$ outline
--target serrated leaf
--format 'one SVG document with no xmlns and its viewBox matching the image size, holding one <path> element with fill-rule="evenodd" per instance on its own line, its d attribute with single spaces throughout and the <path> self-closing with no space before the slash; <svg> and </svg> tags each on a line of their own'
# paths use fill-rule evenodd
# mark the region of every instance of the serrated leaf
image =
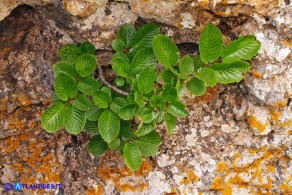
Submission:
<svg viewBox="0 0 292 195">
<path fill-rule="evenodd" d="M 115 140 L 118 136 L 120 131 L 120 118 L 113 112 L 109 110 L 104 110 L 100 117 L 98 121 L 99 132 L 101 136 L 106 142 L 110 143 Z"/>
<path fill-rule="evenodd" d="M 154 88 L 154 81 L 158 80 L 157 79 L 157 75 L 154 69 L 150 68 L 145 68 L 140 74 L 138 80 L 138 88 L 141 93 L 145 93 L 146 94 L 151 92 Z"/>
<path fill-rule="evenodd" d="M 124 42 L 126 48 L 129 48 L 130 47 L 132 43 L 136 32 L 134 27 L 132 25 L 128 24 L 124 24 L 124 25 L 119 28 L 121 29 L 119 29 L 117 34 L 118 38 Z"/>
<path fill-rule="evenodd" d="M 161 95 L 164 101 L 168 101 L 170 102 L 177 99 L 177 92 L 175 88 L 171 86 L 165 86 L 163 90 Z"/>
<path fill-rule="evenodd" d="M 111 97 L 112 96 L 111 91 L 108 87 L 103 86 L 101 89 L 101 91 L 105 92 Z"/>
<path fill-rule="evenodd" d="M 145 105 L 145 103 L 143 99 L 143 95 L 141 94 L 137 91 L 134 93 L 135 102 L 138 104 L 139 107 L 143 108 Z"/>
<path fill-rule="evenodd" d="M 198 70 L 197 78 L 198 76 L 198 78 L 206 83 L 206 86 L 210 86 L 212 87 L 216 85 L 217 81 L 216 73 L 213 69 L 209 68 L 202 68 Z"/>
<path fill-rule="evenodd" d="M 218 28 L 214 25 L 210 23 L 206 25 L 201 33 L 199 40 L 199 50 L 201 59 L 205 64 L 211 63 L 218 59 L 222 52 L 223 46 L 222 34 L 221 33 L 219 28 Z"/>
<path fill-rule="evenodd" d="M 175 78 L 175 75 L 168 69 L 164 70 L 163 70 L 160 75 L 161 79 L 166 83 L 170 84 L 171 83 L 173 78 Z"/>
<path fill-rule="evenodd" d="M 243 78 L 242 72 L 246 72 L 249 68 L 249 64 L 247 62 L 241 61 L 234 61 L 236 62 L 228 63 L 218 63 L 210 66 L 210 68 L 216 71 L 216 76 L 218 80 L 219 83 L 225 84 L 237 82 L 241 81 Z"/>
<path fill-rule="evenodd" d="M 185 109 L 185 105 L 182 103 L 178 101 L 174 101 L 170 103 L 167 108 L 167 113 L 168 113 L 174 116 L 175 117 L 183 117 L 187 116 L 187 111 Z"/>
<path fill-rule="evenodd" d="M 75 62 L 78 57 L 81 53 L 80 47 L 79 49 L 78 46 L 77 46 L 73 44 L 68 44 L 63 46 L 62 46 L 59 51 L 58 54 L 62 61 L 66 61 L 70 63 L 71 64 L 75 64 Z"/>
<path fill-rule="evenodd" d="M 93 121 L 87 120 L 86 121 L 85 127 L 84 127 L 86 131 L 92 135 L 99 135 L 98 125 L 97 121 Z"/>
<path fill-rule="evenodd" d="M 94 91 L 93 94 L 93 100 L 96 105 L 100 108 L 107 108 L 109 107 L 109 103 L 110 103 L 112 99 L 111 100 L 111 96 L 107 95 L 109 94 L 103 91 L 99 90 L 98 91 Z"/>
<path fill-rule="evenodd" d="M 187 82 L 186 87 L 191 93 L 197 96 L 201 96 L 202 95 L 206 92 L 206 88 L 205 83 L 201 80 L 197 78 L 193 77 L 192 79 Z"/>
<path fill-rule="evenodd" d="M 162 102 L 163 104 L 163 100 L 162 97 L 157 95 L 153 95 L 150 99 L 150 106 L 155 107 L 161 104 Z"/>
<path fill-rule="evenodd" d="M 127 141 L 133 138 L 134 135 L 131 129 L 131 126 L 130 121 L 126 121 L 122 120 L 120 122 L 120 134 L 122 138 L 122 140 Z"/>
<path fill-rule="evenodd" d="M 156 58 L 152 50 L 153 49 L 148 48 L 144 48 L 144 49 L 139 50 L 134 57 L 131 63 L 131 69 L 130 76 L 135 76 L 140 73 L 146 68 L 151 67 L 149 68 L 154 68 L 157 62 Z"/>
<path fill-rule="evenodd" d="M 96 68 L 96 60 L 95 56 L 91 54 L 86 53 L 79 56 L 76 61 L 76 70 L 78 74 L 82 77 L 86 77 L 92 74 L 93 72 Z"/>
<path fill-rule="evenodd" d="M 104 110 L 105 109 L 100 109 L 92 102 L 90 106 L 90 108 L 85 114 L 87 119 L 91 121 L 98 121 L 99 118 L 101 114 Z"/>
<path fill-rule="evenodd" d="M 149 124 L 143 123 L 142 123 L 135 132 L 135 134 L 138 138 L 139 137 L 143 136 L 151 132 L 151 130 L 152 132 L 155 126 L 153 123 L 147 123 Z"/>
<path fill-rule="evenodd" d="M 141 137 L 139 137 L 134 140 L 134 142 L 138 147 L 140 150 L 142 155 L 147 156 L 152 156 L 156 154 L 158 152 L 159 148 L 158 146 L 161 142 L 160 136 L 159 135 L 156 131 L 152 131 L 152 132 L 148 134 Z"/>
<path fill-rule="evenodd" d="M 120 145 L 121 142 L 119 138 L 116 139 L 112 142 L 111 143 L 107 143 L 109 148 L 115 150 L 113 149 L 118 149 Z"/>
<path fill-rule="evenodd" d="M 184 78 L 185 78 L 194 71 L 194 66 L 193 59 L 188 55 L 187 55 L 183 57 L 180 62 L 179 67 L 180 72 L 183 77 Z"/>
<path fill-rule="evenodd" d="M 92 43 L 86 42 L 84 42 L 80 44 L 79 47 L 81 51 L 82 54 L 86 53 L 91 54 L 95 54 L 95 49 L 94 45 L 90 44 Z"/>
<path fill-rule="evenodd" d="M 115 97 L 110 105 L 110 109 L 115 113 L 118 114 L 119 110 L 125 105 L 127 104 L 127 101 L 124 99 L 120 97 Z"/>
<path fill-rule="evenodd" d="M 177 64 L 178 60 L 178 49 L 176 45 L 171 39 L 164 35 L 158 34 L 160 35 L 155 35 L 152 42 L 153 46 L 153 50 L 155 55 L 159 62 L 161 64 L 166 67 L 169 67 L 174 66 Z"/>
<path fill-rule="evenodd" d="M 94 154 L 95 155 L 101 155 L 108 149 L 108 145 L 107 144 L 102 138 L 100 135 L 96 135 L 92 137 L 87 145 L 87 147 L 90 153 Z"/>
<path fill-rule="evenodd" d="M 245 60 L 249 60 L 258 53 L 259 50 L 261 46 L 261 44 L 257 41 L 256 40 L 255 36 L 242 36 L 237 40 L 235 40 L 231 42 L 224 48 L 221 56 L 223 64 L 224 63 L 230 63 L 234 61 Z"/>
<path fill-rule="evenodd" d="M 144 108 L 141 113 L 140 116 L 140 117 L 143 122 L 144 123 L 148 123 L 152 122 L 155 118 L 155 116 L 154 109 L 151 107 L 147 108 Z"/>
<path fill-rule="evenodd" d="M 80 77 L 79 79 L 78 86 L 78 90 L 84 94 L 87 95 L 92 95 L 94 91 L 99 90 L 100 88 L 100 84 L 91 76 L 87 76 L 89 77 Z"/>
<path fill-rule="evenodd" d="M 138 169 L 139 169 L 142 163 L 142 155 L 140 150 L 138 146 L 134 143 L 127 143 L 124 145 L 123 152 L 123 156 L 125 163 L 129 169 L 130 168 L 133 172 L 134 171 Z"/>
<path fill-rule="evenodd" d="M 122 40 L 118 39 L 114 39 L 111 44 L 111 45 L 114 50 L 114 51 L 118 52 L 119 51 L 123 51 L 124 47 L 125 49 L 125 44 Z"/>
<path fill-rule="evenodd" d="M 196 55 L 193 59 L 194 65 L 194 71 L 196 71 L 201 68 L 206 64 L 201 60 L 200 55 Z"/>
<path fill-rule="evenodd" d="M 64 106 L 62 102 L 58 101 L 59 102 L 55 102 L 48 108 L 42 113 L 41 120 L 41 124 L 44 129 L 45 130 L 50 133 L 56 132 L 59 128 L 60 129 L 63 124 L 64 118 L 64 111 L 63 113 Z"/>
<path fill-rule="evenodd" d="M 173 132 L 175 128 L 176 124 L 176 118 L 170 114 L 166 114 L 163 119 L 166 126 L 167 131 L 170 136 L 173 135 Z"/>
<path fill-rule="evenodd" d="M 122 59 L 115 59 L 111 61 L 111 63 L 112 67 L 116 74 L 122 77 L 127 77 L 130 71 L 130 64 L 126 61 Z"/>
<path fill-rule="evenodd" d="M 85 95 L 81 94 L 79 95 L 72 101 L 72 105 L 76 108 L 82 111 L 88 111 L 90 108 L 90 102 Z"/>
<path fill-rule="evenodd" d="M 127 97 L 127 101 L 130 103 L 135 103 L 134 94 L 135 93 L 130 93 Z"/>
<path fill-rule="evenodd" d="M 66 74 L 70 76 L 74 77 L 78 74 L 77 73 L 74 66 L 68 62 L 66 61 L 61 61 L 59 62 L 58 62 L 53 65 L 53 69 L 55 77 L 56 77 L 60 74 Z"/>
<path fill-rule="evenodd" d="M 127 104 L 122 107 L 121 108 L 118 113 L 119 117 L 124 120 L 131 120 L 133 119 L 136 105 L 132 103 L 128 104 Z"/>
<path fill-rule="evenodd" d="M 160 33 L 160 30 L 158 26 L 152 23 L 148 23 L 148 24 L 141 26 L 136 33 L 134 37 L 133 43 L 133 47 L 131 50 L 131 51 L 135 51 L 140 49 L 143 48 L 151 48 L 152 46 L 152 40 L 154 36 Z"/>
<path fill-rule="evenodd" d="M 86 119 L 85 112 L 80 110 L 76 108 L 71 104 L 68 104 L 65 108 L 64 110 L 65 114 L 64 123 L 65 129 L 71 134 L 72 134 L 76 135 L 80 133 L 85 126 L 86 122 Z"/>
<path fill-rule="evenodd" d="M 117 52 L 112 56 L 111 60 L 113 61 L 117 59 L 121 59 L 125 61 L 129 64 L 130 64 L 130 61 L 126 54 L 122 52 Z"/>
<path fill-rule="evenodd" d="M 56 77 L 54 85 L 55 93 L 58 97 L 59 99 L 63 101 L 67 101 L 70 98 L 72 98 L 76 96 L 78 92 L 77 84 L 74 78 L 65 74 L 60 74 Z"/>
</svg>

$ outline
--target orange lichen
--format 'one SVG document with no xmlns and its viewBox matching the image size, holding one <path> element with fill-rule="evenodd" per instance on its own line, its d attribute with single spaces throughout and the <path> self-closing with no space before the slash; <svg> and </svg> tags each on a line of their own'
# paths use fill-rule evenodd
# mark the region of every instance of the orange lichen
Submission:
<svg viewBox="0 0 292 195">
<path fill-rule="evenodd" d="M 288 121 L 285 122 L 274 124 L 279 127 L 283 127 L 292 126 L 292 118 Z"/>
<path fill-rule="evenodd" d="M 223 173 L 226 167 L 226 163 L 223 161 L 217 163 L 217 167 L 215 173 L 218 174 Z"/>
<path fill-rule="evenodd" d="M 129 169 L 124 165 L 120 167 L 114 166 L 112 166 L 108 167 L 106 163 L 104 163 L 97 169 L 97 173 L 98 177 L 102 179 L 105 183 L 106 182 L 110 180 L 113 181 L 115 187 L 122 192 L 128 191 L 132 191 L 134 192 L 138 190 L 141 192 L 146 188 L 148 184 L 143 180 L 132 185 L 128 183 L 123 183 L 122 184 L 121 179 L 134 176 L 144 178 L 149 174 L 153 166 L 154 166 L 153 161 L 143 161 L 141 166 L 140 169 L 134 172 Z M 113 155 L 110 157 L 115 158 Z"/>
<path fill-rule="evenodd" d="M 188 175 L 181 180 L 183 181 L 180 181 L 180 185 L 184 185 L 188 184 L 192 182 L 193 183 L 197 182 L 199 179 L 199 177 L 195 175 L 196 174 L 192 171 L 189 171 L 185 174 Z"/>
<path fill-rule="evenodd" d="M 224 177 L 215 177 L 212 184 L 211 184 L 209 189 L 212 190 L 222 190 L 223 189 L 223 185 Z"/>
<path fill-rule="evenodd" d="M 195 102 L 198 101 L 198 102 L 202 101 L 206 103 L 212 102 L 215 99 L 217 95 L 217 88 L 215 87 L 208 87 L 205 94 L 202 96 L 197 97 L 195 98 Z"/>
<path fill-rule="evenodd" d="M 249 71 L 252 76 L 256 78 L 262 78 L 262 74 L 259 72 L 255 70 L 251 70 Z"/>
<path fill-rule="evenodd" d="M 263 132 L 268 124 L 268 122 L 267 120 L 265 124 L 262 123 L 258 120 L 257 119 L 255 116 L 251 116 L 247 119 L 248 121 L 248 123 L 251 128 L 255 128 L 256 129 L 260 132 Z"/>
<path fill-rule="evenodd" d="M 279 118 L 281 115 L 281 113 L 280 112 L 271 110 L 270 112 L 271 116 L 271 119 L 273 123 L 274 123 L 278 122 Z"/>
<path fill-rule="evenodd" d="M 287 101 L 288 100 L 284 99 L 283 100 L 275 102 L 273 102 L 273 105 L 278 108 L 285 108 L 287 105 Z"/>
<path fill-rule="evenodd" d="M 89 195 L 101 195 L 105 194 L 104 191 L 103 187 L 99 184 L 98 184 L 94 187 L 96 188 L 91 188 L 86 190 L 86 194 Z"/>
</svg>

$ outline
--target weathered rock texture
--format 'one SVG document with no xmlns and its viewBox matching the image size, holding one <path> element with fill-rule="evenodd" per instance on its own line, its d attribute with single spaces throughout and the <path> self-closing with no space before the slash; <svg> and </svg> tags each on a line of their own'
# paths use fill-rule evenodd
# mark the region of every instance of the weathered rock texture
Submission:
<svg viewBox="0 0 292 195">
<path fill-rule="evenodd" d="M 1 0 L 0 5 L 0 108 L 0 183 L 19 181 L 26 184 L 41 183 L 62 183 L 62 189 L 45 191 L 37 190 L 36 194 L 145 194 L 150 195 L 171 194 L 292 194 L 292 114 L 291 110 L 292 76 L 292 3 L 288 0 L 239 1 L 235 0 L 198 1 L 158 0 L 123 0 L 118 1 L 70 0 Z M 88 40 L 98 48 L 99 63 L 109 65 L 112 52 L 109 42 L 114 39 L 117 28 L 126 22 L 139 26 L 149 20 L 160 25 L 162 31 L 168 35 L 178 44 L 181 54 L 197 54 L 198 36 L 204 25 L 209 22 L 216 24 L 223 33 L 225 42 L 242 35 L 255 34 L 262 45 L 259 55 L 251 61 L 251 69 L 241 83 L 208 89 L 208 93 L 202 97 L 194 97 L 186 93 L 183 98 L 187 105 L 189 116 L 179 121 L 173 137 L 168 137 L 162 124 L 156 129 L 162 134 L 163 142 L 156 156 L 144 159 L 142 167 L 139 171 L 131 172 L 127 169 L 118 153 L 110 151 L 101 157 L 94 157 L 88 154 L 86 147 L 88 137 L 85 132 L 77 136 L 70 136 L 64 130 L 51 135 L 43 131 L 39 121 L 41 113 L 49 103 L 53 90 L 52 64 L 57 60 L 56 52 L 62 44 Z M 22 192 L 7 191 L 0 185 L 1 194 L 31 194 L 32 190 L 26 190 Z"/>
</svg>

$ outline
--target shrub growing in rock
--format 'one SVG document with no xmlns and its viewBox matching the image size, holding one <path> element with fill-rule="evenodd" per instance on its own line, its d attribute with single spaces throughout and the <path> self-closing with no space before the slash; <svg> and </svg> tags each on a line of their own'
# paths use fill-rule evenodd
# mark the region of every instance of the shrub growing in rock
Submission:
<svg viewBox="0 0 292 195">
<path fill-rule="evenodd" d="M 101 156 L 108 149 L 118 149 L 123 157 L 126 164 L 131 170 L 136 170 L 141 166 L 143 156 L 152 156 L 158 152 L 161 141 L 159 134 L 155 130 L 156 123 L 164 123 L 169 135 L 173 134 L 177 118 L 188 116 L 185 106 L 180 100 L 184 90 L 186 89 L 196 96 L 202 96 L 206 91 L 206 87 L 213 87 L 218 83 L 227 84 L 241 81 L 249 68 L 248 60 L 255 56 L 260 48 L 260 43 L 252 36 L 243 36 L 231 42 L 224 47 L 220 30 L 212 24 L 206 25 L 199 38 L 199 55 L 193 56 L 187 55 L 179 58 L 177 45 L 165 35 L 160 34 L 160 29 L 154 24 L 147 24 L 136 30 L 132 25 L 124 24 L 117 33 L 117 38 L 112 41 L 112 48 L 116 51 L 111 60 L 111 67 L 117 75 L 112 85 L 104 78 L 102 67 L 96 60 L 94 46 L 86 41 L 78 46 L 73 44 L 65 45 L 59 50 L 60 61 L 53 65 L 55 80 L 54 86 L 55 92 L 52 105 L 43 112 L 41 120 L 42 126 L 46 131 L 52 133 L 64 127 L 71 134 L 77 135 L 84 129 L 92 136 L 87 146 L 90 153 Z M 163 71 L 158 74 L 156 68 L 158 63 L 162 65 Z M 98 74 L 96 79 L 94 75 L 96 70 Z"/>
</svg>

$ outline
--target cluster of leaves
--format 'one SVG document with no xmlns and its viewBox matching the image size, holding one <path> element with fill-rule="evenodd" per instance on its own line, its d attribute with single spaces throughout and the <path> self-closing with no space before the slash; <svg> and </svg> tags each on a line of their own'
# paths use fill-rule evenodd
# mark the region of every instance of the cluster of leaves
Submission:
<svg viewBox="0 0 292 195">
<path fill-rule="evenodd" d="M 195 95 L 200 96 L 206 92 L 206 87 L 214 86 L 218 83 L 226 84 L 237 82 L 243 79 L 243 75 L 249 68 L 249 63 L 245 61 L 256 55 L 260 47 L 260 43 L 256 41 L 254 36 L 248 36 L 240 37 L 224 47 L 220 30 L 212 24 L 207 24 L 200 35 L 199 44 L 199 50 L 200 54 L 193 57 L 187 55 L 179 59 L 177 46 L 171 39 L 164 35 L 160 34 L 160 29 L 154 24 L 146 24 L 136 31 L 132 25 L 126 24 L 119 29 L 116 39 L 112 41 L 112 46 L 116 53 L 112 56 L 111 65 L 117 75 L 114 84 L 122 90 L 128 93 L 126 97 L 111 89 L 93 76 L 97 65 L 94 46 L 87 42 L 82 43 L 78 46 L 72 44 L 63 46 L 59 51 L 60 61 L 53 65 L 55 77 L 55 93 L 52 105 L 43 112 L 41 120 L 43 128 L 48 132 L 55 132 L 63 126 L 71 134 L 79 134 L 84 128 L 92 136 L 87 146 L 89 151 L 95 155 L 100 155 L 109 149 L 119 149 L 127 166 L 132 170 L 137 170 L 142 162 L 142 156 L 151 156 L 157 153 L 161 140 L 159 135 L 155 130 L 156 124 L 164 122 L 168 133 L 172 136 L 176 123 L 176 118 L 188 116 L 185 105 L 179 100 L 185 88 Z M 163 70 L 159 75 L 156 70 L 157 61 L 163 66 Z"/>
</svg>

